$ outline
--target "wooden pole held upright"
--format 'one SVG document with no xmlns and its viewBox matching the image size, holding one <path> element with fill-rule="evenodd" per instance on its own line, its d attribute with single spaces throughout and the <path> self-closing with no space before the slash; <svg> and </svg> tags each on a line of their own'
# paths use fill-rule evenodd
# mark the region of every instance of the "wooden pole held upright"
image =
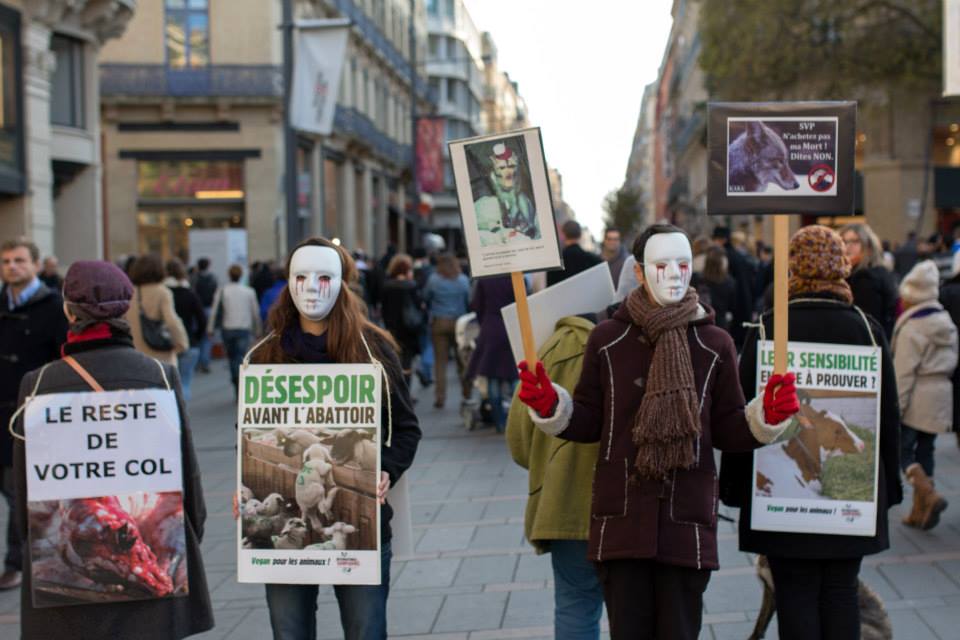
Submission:
<svg viewBox="0 0 960 640">
<path fill-rule="evenodd" d="M 517 306 L 518 317 L 524 353 L 529 371 L 534 372 L 537 359 L 536 346 L 534 341 L 527 299 L 526 289 L 522 272 L 511 272 L 511 277 L 514 295 Z"/>
<path fill-rule="evenodd" d="M 788 271 L 789 249 L 789 216 L 777 213 L 774 217 L 774 234 L 773 238 L 774 258 L 774 373 L 783 374 L 787 372 L 788 344 Z"/>
</svg>

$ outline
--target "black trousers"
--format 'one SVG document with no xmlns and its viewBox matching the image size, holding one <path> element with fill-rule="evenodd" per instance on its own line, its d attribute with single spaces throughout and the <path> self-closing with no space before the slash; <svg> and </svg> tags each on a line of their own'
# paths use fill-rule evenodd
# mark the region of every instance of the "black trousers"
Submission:
<svg viewBox="0 0 960 640">
<path fill-rule="evenodd" d="M 23 542 L 17 522 L 18 521 L 15 498 L 16 494 L 16 481 L 13 467 L 0 466 L 0 490 L 9 507 L 9 513 L 6 540 L 7 547 L 4 562 L 4 570 L 22 570 Z"/>
<path fill-rule="evenodd" d="M 858 640 L 860 636 L 860 617 L 858 599 L 858 576 L 862 558 L 820 560 L 796 559 L 768 556 L 769 564 L 774 582 L 779 636 L 781 640 Z"/>
<path fill-rule="evenodd" d="M 662 564 L 651 560 L 612 560 L 596 564 L 603 589 L 610 627 L 610 635 L 613 640 L 697 640 L 701 626 L 703 595 L 710 577 L 710 571 Z"/>
</svg>

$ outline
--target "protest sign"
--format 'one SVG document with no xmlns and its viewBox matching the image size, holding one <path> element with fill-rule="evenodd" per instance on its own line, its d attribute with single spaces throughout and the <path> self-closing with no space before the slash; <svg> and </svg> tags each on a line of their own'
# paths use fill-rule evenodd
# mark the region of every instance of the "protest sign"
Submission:
<svg viewBox="0 0 960 640">
<path fill-rule="evenodd" d="M 164 389 L 133 390 L 36 395 L 26 406 L 24 416 L 27 504 L 32 577 L 32 600 L 35 607 L 127 601 L 186 595 L 188 588 L 182 491 L 181 428 L 175 392 Z"/>
<path fill-rule="evenodd" d="M 456 184 L 464 235 L 472 276 L 480 277 L 518 272 L 562 268 L 562 262 L 552 204 L 549 180 L 539 129 L 531 128 L 501 134 L 451 141 L 448 146 Z"/>
<path fill-rule="evenodd" d="M 754 455 L 754 483 L 752 501 L 751 529 L 772 531 L 867 536 L 876 535 L 881 370 L 880 349 L 876 347 L 790 342 L 786 369 L 795 374 L 801 408 L 789 439 L 758 449 Z M 758 392 L 761 393 L 773 370 L 773 344 L 762 340 L 758 350 Z"/>
<path fill-rule="evenodd" d="M 568 316 L 600 311 L 614 303 L 616 295 L 610 273 L 609 265 L 604 261 L 586 270 L 532 295 L 528 299 L 534 345 L 537 351 L 555 331 L 556 323 L 559 319 Z M 501 311 L 513 355 L 516 361 L 524 359 L 524 348 L 521 337 L 517 305 L 513 303 L 503 307 Z"/>
<path fill-rule="evenodd" d="M 323 365 L 246 365 L 241 372 L 238 412 L 238 466 L 240 509 L 238 524 L 238 578 L 239 582 L 294 584 L 380 584 L 380 514 L 376 494 L 380 474 L 381 368 L 370 364 Z"/>
</svg>

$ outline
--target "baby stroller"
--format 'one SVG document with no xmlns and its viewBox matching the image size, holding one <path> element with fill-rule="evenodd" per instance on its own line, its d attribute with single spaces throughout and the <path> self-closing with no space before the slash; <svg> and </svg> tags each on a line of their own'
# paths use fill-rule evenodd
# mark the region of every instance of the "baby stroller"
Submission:
<svg viewBox="0 0 960 640">
<path fill-rule="evenodd" d="M 466 430 L 472 430 L 486 424 L 493 424 L 491 407 L 487 398 L 485 377 L 481 376 L 466 382 L 471 389 L 471 396 L 464 401 L 461 407 L 461 415 Z M 479 323 L 475 313 L 471 312 L 457 318 L 455 326 L 455 336 L 458 360 L 462 366 L 462 370 L 466 372 L 468 365 L 476 347 L 476 341 L 480 331 Z"/>
</svg>

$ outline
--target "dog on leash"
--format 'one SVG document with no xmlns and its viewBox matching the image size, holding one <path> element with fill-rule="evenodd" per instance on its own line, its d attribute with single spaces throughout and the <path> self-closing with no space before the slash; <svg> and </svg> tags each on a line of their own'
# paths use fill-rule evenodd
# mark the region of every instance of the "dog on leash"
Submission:
<svg viewBox="0 0 960 640">
<path fill-rule="evenodd" d="M 862 580 L 858 580 L 858 600 L 861 624 L 861 640 L 893 640 L 892 625 L 881 598 L 869 587 Z M 762 601 L 754 629 L 748 640 L 759 640 L 764 637 L 775 610 L 775 590 L 771 572 L 766 556 L 758 555 L 756 563 L 756 569 L 757 575 L 763 587 Z"/>
<path fill-rule="evenodd" d="M 787 147 L 776 131 L 759 121 L 747 121 L 745 130 L 730 143 L 728 151 L 728 189 L 744 192 L 765 192 L 769 184 L 774 184 L 786 191 L 798 189 L 799 184 L 790 166 Z"/>
</svg>

